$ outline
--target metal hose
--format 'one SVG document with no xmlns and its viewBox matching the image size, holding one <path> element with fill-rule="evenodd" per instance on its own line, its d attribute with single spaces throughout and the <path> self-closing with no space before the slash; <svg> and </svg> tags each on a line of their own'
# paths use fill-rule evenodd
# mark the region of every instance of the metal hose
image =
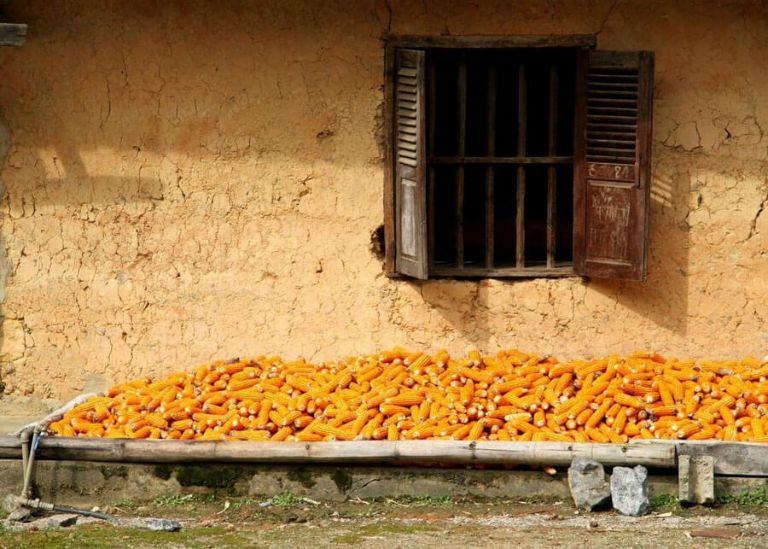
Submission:
<svg viewBox="0 0 768 549">
<path fill-rule="evenodd" d="M 24 429 L 20 434 L 22 450 L 23 483 L 21 495 L 14 497 L 14 501 L 20 506 L 34 511 L 39 510 L 80 515 L 104 520 L 114 524 L 124 524 L 126 521 L 104 513 L 59 505 L 42 501 L 38 498 L 32 499 L 30 497 L 35 469 L 35 455 L 45 431 L 44 427 L 38 425 L 33 428 Z M 153 530 L 174 531 L 181 529 L 181 523 L 168 519 L 145 518 L 136 520 L 132 525 Z"/>
</svg>

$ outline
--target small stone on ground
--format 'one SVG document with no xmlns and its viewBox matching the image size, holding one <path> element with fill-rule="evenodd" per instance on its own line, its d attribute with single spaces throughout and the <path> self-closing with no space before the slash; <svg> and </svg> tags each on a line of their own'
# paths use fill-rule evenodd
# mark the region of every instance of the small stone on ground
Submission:
<svg viewBox="0 0 768 549">
<path fill-rule="evenodd" d="M 578 457 L 573 460 L 568 472 L 568 480 L 570 491 L 576 506 L 580 509 L 591 511 L 607 504 L 611 497 L 611 488 L 604 471 L 603 465 L 596 461 Z"/>
<path fill-rule="evenodd" d="M 68 527 L 73 525 L 77 522 L 78 518 L 78 514 L 56 514 L 40 520 L 45 520 L 47 527 L 49 528 Z"/>
<path fill-rule="evenodd" d="M 634 516 L 641 516 L 650 512 L 650 504 L 648 491 L 647 469 L 640 465 L 633 468 L 621 467 L 615 467 L 611 477 L 610 486 L 613 508 L 623 515 Z"/>
<path fill-rule="evenodd" d="M 31 515 L 31 512 L 28 508 L 20 507 L 10 512 L 7 518 L 8 521 L 17 522 L 23 522 L 29 519 Z"/>
</svg>

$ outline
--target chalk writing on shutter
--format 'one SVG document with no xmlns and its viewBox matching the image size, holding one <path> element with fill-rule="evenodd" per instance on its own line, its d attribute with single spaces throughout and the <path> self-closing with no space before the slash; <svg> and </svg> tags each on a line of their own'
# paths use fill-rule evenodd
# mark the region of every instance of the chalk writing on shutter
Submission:
<svg viewBox="0 0 768 549">
<path fill-rule="evenodd" d="M 590 251 L 590 261 L 630 263 L 627 260 L 629 249 L 628 229 L 630 225 L 630 220 L 631 197 L 626 188 L 616 187 L 608 183 L 590 181 L 590 191 L 595 187 L 599 187 L 601 192 L 590 192 L 588 197 L 591 215 L 588 233 L 588 247 Z"/>
</svg>

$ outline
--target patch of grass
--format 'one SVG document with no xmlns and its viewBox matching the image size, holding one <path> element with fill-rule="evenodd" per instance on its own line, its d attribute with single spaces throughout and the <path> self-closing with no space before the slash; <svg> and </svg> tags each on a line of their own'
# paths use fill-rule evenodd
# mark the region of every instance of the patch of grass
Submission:
<svg viewBox="0 0 768 549">
<path fill-rule="evenodd" d="M 401 498 L 400 503 L 410 504 L 416 506 L 441 507 L 452 506 L 454 503 L 452 496 L 441 496 L 437 497 L 433 496 L 425 495 L 421 496 Z"/>
<path fill-rule="evenodd" d="M 129 510 L 133 510 L 138 507 L 137 503 L 131 499 L 126 498 L 117 501 L 113 503 L 113 506 L 123 509 Z"/>
<path fill-rule="evenodd" d="M 282 507 L 290 507 L 299 505 L 304 503 L 302 499 L 287 491 L 272 497 L 270 500 L 269 500 L 273 506 Z"/>
<path fill-rule="evenodd" d="M 337 544 L 359 545 L 364 543 L 366 538 L 370 537 L 379 536 L 390 537 L 394 535 L 403 535 L 438 531 L 436 526 L 416 522 L 410 523 L 381 521 L 361 526 L 353 531 L 343 534 L 332 539 L 332 543 Z"/>
<path fill-rule="evenodd" d="M 515 498 L 511 500 L 519 503 L 531 505 L 536 504 L 544 504 L 553 503 L 561 501 L 560 497 L 548 495 L 530 495 L 519 498 Z"/>
<path fill-rule="evenodd" d="M 722 504 L 735 504 L 745 506 L 768 506 L 768 490 L 765 488 L 760 488 L 755 490 L 750 490 L 744 491 L 739 494 L 725 494 L 718 496 L 717 501 Z"/>
<path fill-rule="evenodd" d="M 178 507 L 192 502 L 194 495 L 190 494 L 183 495 L 179 494 L 169 494 L 165 495 L 159 496 L 153 502 L 156 507 Z"/>
<path fill-rule="evenodd" d="M 661 510 L 668 510 L 679 506 L 677 496 L 665 493 L 663 494 L 656 494 L 650 497 L 650 506 L 652 511 L 657 512 Z"/>
<path fill-rule="evenodd" d="M 37 549 L 41 547 L 62 547 L 66 548 L 87 547 L 105 548 L 110 547 L 162 547 L 167 546 L 197 548 L 207 548 L 213 546 L 248 546 L 249 539 L 235 531 L 230 531 L 223 527 L 194 528 L 184 529 L 178 532 L 153 532 L 148 530 L 128 528 L 116 528 L 110 525 L 91 525 L 71 529 L 43 530 L 34 532 L 26 531 L 3 531 L 1 546 Z"/>
<path fill-rule="evenodd" d="M 246 499 L 241 499 L 236 501 L 231 505 L 231 509 L 235 511 L 240 509 L 244 507 L 249 507 L 258 503 L 260 503 L 249 498 L 244 498 Z"/>
</svg>

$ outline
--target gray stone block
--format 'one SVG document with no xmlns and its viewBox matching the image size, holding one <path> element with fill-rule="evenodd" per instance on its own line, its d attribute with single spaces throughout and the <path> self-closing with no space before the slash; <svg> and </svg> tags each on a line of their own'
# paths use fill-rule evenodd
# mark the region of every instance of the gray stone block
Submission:
<svg viewBox="0 0 768 549">
<path fill-rule="evenodd" d="M 604 471 L 603 465 L 598 462 L 584 458 L 578 457 L 573 460 L 568 472 L 568 481 L 571 494 L 575 504 L 578 508 L 591 511 L 607 505 L 611 497 L 611 490 Z"/>
<path fill-rule="evenodd" d="M 633 468 L 621 467 L 615 467 L 611 477 L 610 484 L 613 507 L 622 515 L 639 516 L 647 514 L 650 510 L 650 505 L 648 489 L 648 473 L 645 467 L 639 465 Z"/>
</svg>

